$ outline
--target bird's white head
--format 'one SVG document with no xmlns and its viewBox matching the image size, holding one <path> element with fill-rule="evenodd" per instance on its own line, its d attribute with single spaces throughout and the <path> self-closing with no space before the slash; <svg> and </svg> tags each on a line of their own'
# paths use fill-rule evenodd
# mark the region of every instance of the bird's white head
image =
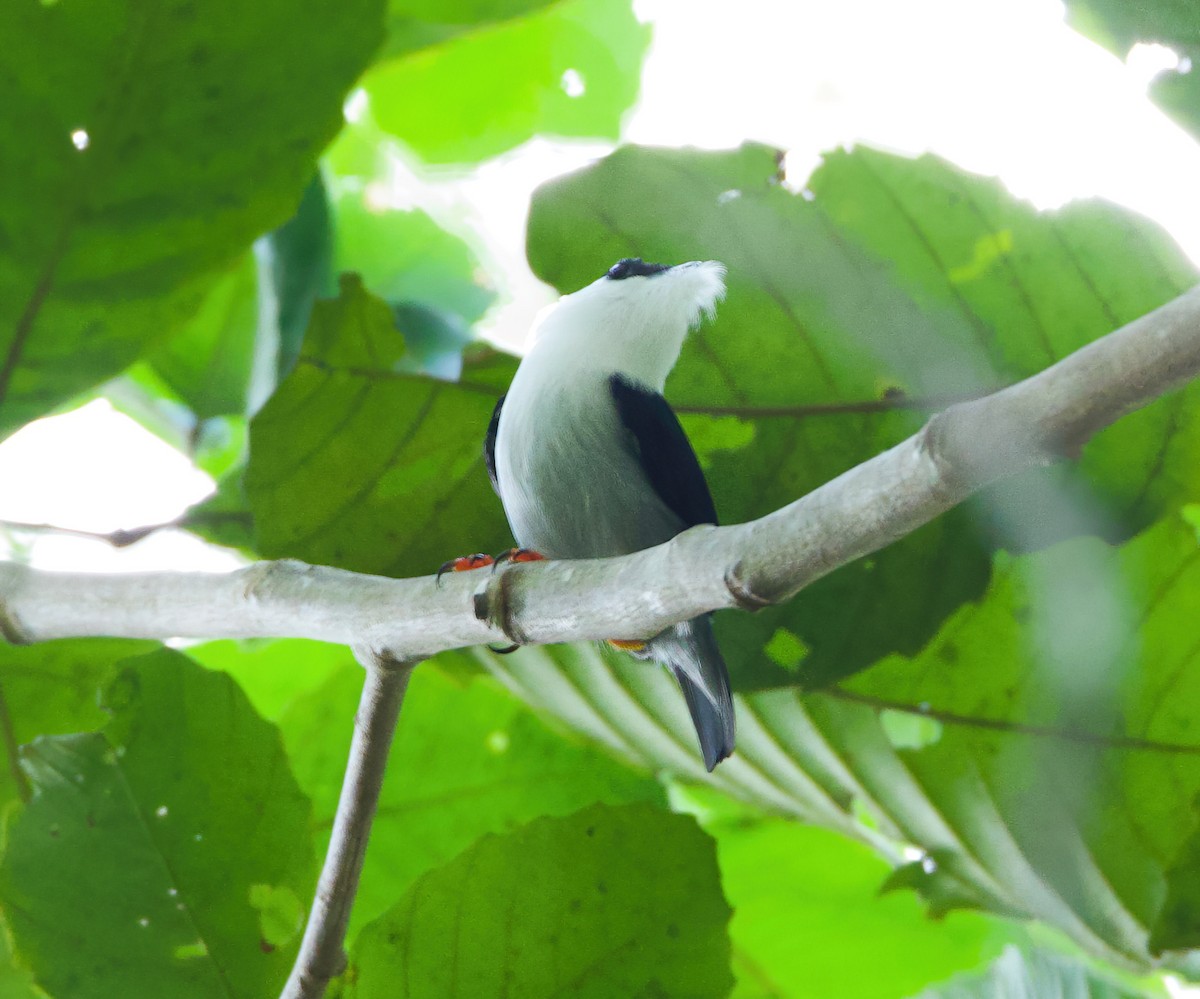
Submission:
<svg viewBox="0 0 1200 999">
<path fill-rule="evenodd" d="M 525 361 L 578 371 L 622 372 L 660 392 L 678 356 L 687 333 L 704 316 L 713 317 L 717 303 L 724 295 L 724 265 L 714 261 L 694 261 L 673 266 L 646 263 L 633 257 L 619 261 L 602 277 L 574 293 L 563 297 L 543 316 L 535 332 L 535 343 Z"/>
</svg>

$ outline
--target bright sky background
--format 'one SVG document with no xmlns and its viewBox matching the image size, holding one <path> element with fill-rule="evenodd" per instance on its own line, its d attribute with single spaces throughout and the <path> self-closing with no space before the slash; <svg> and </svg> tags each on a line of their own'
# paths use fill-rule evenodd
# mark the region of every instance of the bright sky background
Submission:
<svg viewBox="0 0 1200 999">
<path fill-rule="evenodd" d="M 1200 200 L 1195 197 L 1200 148 L 1143 96 L 1150 77 L 1175 59 L 1166 49 L 1143 47 L 1125 64 L 1065 26 L 1056 0 L 843 0 L 839 3 L 767 0 L 634 0 L 638 15 L 656 26 L 639 104 L 627 118 L 626 139 L 637 142 L 722 148 L 753 138 L 787 148 L 789 182 L 801 186 L 823 150 L 860 142 L 912 154 L 931 150 L 973 172 L 1000 176 L 1013 193 L 1046 208 L 1077 197 L 1103 196 L 1155 218 L 1200 263 Z M 101 401 L 26 428 L 0 446 L 0 519 L 104 531 L 172 520 L 213 488 L 210 480 L 176 452 Z M 489 277 L 505 297 L 486 323 L 487 334 L 516 345 L 551 294 L 528 273 L 523 254 L 524 220 L 530 192 L 540 181 L 604 155 L 609 146 L 535 141 L 461 178 L 426 178 L 401 162 L 388 200 L 418 204 L 475 245 Z M 227 568 L 237 559 L 179 532 L 161 532 L 127 550 L 68 536 L 20 535 L 21 555 L 44 567 L 101 570 Z"/>
</svg>

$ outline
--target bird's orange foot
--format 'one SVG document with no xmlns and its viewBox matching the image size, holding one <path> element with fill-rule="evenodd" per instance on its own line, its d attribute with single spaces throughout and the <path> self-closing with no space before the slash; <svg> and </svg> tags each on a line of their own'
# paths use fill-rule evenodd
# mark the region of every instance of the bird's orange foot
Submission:
<svg viewBox="0 0 1200 999">
<path fill-rule="evenodd" d="M 633 640 L 609 639 L 608 642 L 611 646 L 619 650 L 631 652 L 639 652 L 644 650 L 646 646 L 646 642 L 642 640 Z"/>
<path fill-rule="evenodd" d="M 532 549 L 520 547 L 514 547 L 494 558 L 493 571 L 505 562 L 521 563 L 546 560 L 546 556 Z"/>
<path fill-rule="evenodd" d="M 496 560 L 492 556 L 482 553 L 476 553 L 448 560 L 439 567 L 435 579 L 440 586 L 440 578 L 447 572 L 460 572 L 473 570 L 495 564 Z"/>
</svg>

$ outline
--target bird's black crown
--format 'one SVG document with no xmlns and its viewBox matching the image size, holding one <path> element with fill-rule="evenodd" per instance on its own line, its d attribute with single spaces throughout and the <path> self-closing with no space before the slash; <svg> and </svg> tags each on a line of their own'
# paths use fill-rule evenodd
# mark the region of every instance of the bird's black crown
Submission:
<svg viewBox="0 0 1200 999">
<path fill-rule="evenodd" d="M 607 278 L 611 280 L 623 280 L 630 277 L 641 276 L 649 276 L 664 272 L 670 269 L 671 265 L 656 263 L 648 263 L 639 258 L 624 258 L 612 266 L 607 272 Z"/>
</svg>

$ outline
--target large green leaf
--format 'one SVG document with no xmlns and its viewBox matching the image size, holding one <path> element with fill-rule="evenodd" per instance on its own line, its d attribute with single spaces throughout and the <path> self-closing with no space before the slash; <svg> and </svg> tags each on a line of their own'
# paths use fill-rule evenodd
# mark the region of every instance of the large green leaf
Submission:
<svg viewBox="0 0 1200 999">
<path fill-rule="evenodd" d="M 478 656 L 519 694 L 638 761 L 671 769 L 772 810 L 873 842 L 911 843 L 923 851 L 922 861 L 899 869 L 890 886 L 917 888 L 937 913 L 966 905 L 1041 919 L 1067 933 L 1091 952 L 1142 969 L 1156 963 L 1149 937 L 1170 897 L 1170 932 L 1178 932 L 1181 905 L 1200 906 L 1190 854 L 1196 822 L 1192 801 L 1200 790 L 1200 746 L 1195 742 L 1197 686 L 1194 594 L 1200 591 L 1200 548 L 1192 526 L 1176 517 L 1116 549 L 1094 538 L 1074 539 L 1033 554 L 1001 560 L 984 598 L 952 614 L 925 651 L 912 658 L 893 657 L 825 694 L 780 690 L 738 696 L 738 751 L 709 776 L 698 762 L 689 718 L 673 681 L 660 669 L 576 647 L 524 649 L 509 657 Z M 1177 952 L 1166 955 L 1167 964 L 1194 970 L 1194 955 Z"/>
<path fill-rule="evenodd" d="M 364 80 L 376 121 L 430 163 L 473 162 L 504 152 L 539 133 L 617 139 L 621 117 L 637 95 L 642 60 L 649 41 L 649 28 L 637 21 L 627 0 L 561 0 L 555 3 L 473 3 L 456 15 L 429 3 L 392 3 L 392 37 L 398 49 L 423 48 L 377 65 Z"/>
<path fill-rule="evenodd" d="M 277 992 L 296 953 L 300 924 L 294 919 L 287 933 L 268 918 L 281 899 L 308 899 L 315 873 L 308 831 L 310 806 L 290 775 L 277 732 L 255 714 L 229 677 L 201 669 L 180 654 L 165 650 L 129 662 L 110 688 L 106 705 L 113 718 L 104 733 L 39 738 L 26 753 L 25 763 L 36 793 L 10 823 L 0 879 L 0 892 L 20 957 L 53 995 L 82 999 L 118 996 L 259 997 Z"/>
<path fill-rule="evenodd" d="M 391 910 L 363 931 L 352 954 L 347 996 L 356 999 L 534 997 L 686 996 L 695 999 L 727 996 L 731 983 L 727 926 L 730 910 L 722 896 L 713 843 L 689 818 L 644 805 L 621 808 L 593 807 L 566 818 L 537 820 L 504 836 L 486 836 L 457 859 L 423 876 Z"/>
<path fill-rule="evenodd" d="M 406 359 L 405 342 L 385 304 L 364 291 L 357 279 L 344 278 L 341 298 L 316 305 L 301 361 L 251 423 L 251 456 L 244 483 L 257 531 L 257 549 L 266 557 L 287 556 L 364 571 L 399 575 L 428 573 L 460 550 L 497 550 L 511 543 L 501 509 L 489 486 L 482 459 L 482 441 L 491 412 L 514 367 L 512 360 L 496 354 L 469 363 L 459 383 L 402 372 Z"/>
<path fill-rule="evenodd" d="M 534 197 L 527 248 L 535 272 L 564 291 L 575 290 L 624 255 L 671 261 L 712 258 L 727 264 L 729 293 L 714 322 L 692 335 L 666 389 L 697 439 L 723 521 L 744 521 L 770 512 L 892 445 L 918 427 L 925 414 L 964 394 L 979 394 L 1040 370 L 1063 355 L 1171 298 L 1196 280 L 1194 270 L 1158 228 L 1106 204 L 1090 202 L 1043 214 L 1011 198 L 996 182 L 970 176 L 930 156 L 910 160 L 865 149 L 830 154 L 801 195 L 780 185 L 776 152 L 759 145 L 721 153 L 625 148 L 583 171 L 549 182 Z M 737 687 L 825 682 L 861 669 L 888 652 L 916 653 L 953 608 L 982 592 L 990 559 L 980 533 L 999 529 L 956 510 L 873 557 L 834 572 L 787 606 L 721 620 Z M 1192 389 L 1127 418 L 1087 447 L 1080 474 L 1056 472 L 979 505 L 982 512 L 1026 510 L 1000 537 L 1005 544 L 1026 546 L 1078 528 L 1077 506 L 1066 507 L 1055 484 L 1093 492 L 1110 534 L 1127 533 L 1200 488 L 1198 392 Z M 782 630 L 799 639 L 792 655 L 775 643 Z"/>
<path fill-rule="evenodd" d="M 519 701 L 485 677 L 455 681 L 431 663 L 418 668 L 409 687 L 378 808 L 353 918 L 354 927 L 380 915 L 418 876 L 455 856 L 485 833 L 501 833 L 536 817 L 567 814 L 592 803 L 663 802 L 663 791 L 657 783 L 574 738 L 552 730 Z M 313 799 L 318 828 L 327 835 L 336 806 L 349 746 L 352 720 L 362 684 L 362 669 L 351 661 L 341 666 L 324 684 L 295 698 L 279 720 L 298 779 Z M 253 664 L 268 673 L 271 666 L 259 656 Z M 458 657 L 444 656 L 438 662 L 451 666 Z"/>
<path fill-rule="evenodd" d="M 383 0 L 357 0 L 336 6 L 312 5 L 301 14 L 289 0 L 141 5 L 125 0 L 99 0 L 88 4 L 23 2 L 0 5 L 0 36 L 10 41 L 0 54 L 0 176 L 5 177 L 0 203 L 0 428 L 7 431 L 117 372 L 188 319 L 218 275 L 256 235 L 286 219 L 294 209 L 319 152 L 340 126 L 342 98 L 382 37 Z"/>
</svg>

